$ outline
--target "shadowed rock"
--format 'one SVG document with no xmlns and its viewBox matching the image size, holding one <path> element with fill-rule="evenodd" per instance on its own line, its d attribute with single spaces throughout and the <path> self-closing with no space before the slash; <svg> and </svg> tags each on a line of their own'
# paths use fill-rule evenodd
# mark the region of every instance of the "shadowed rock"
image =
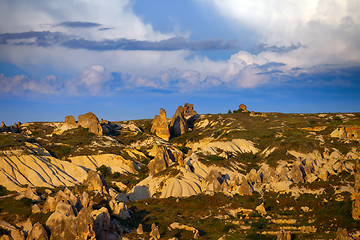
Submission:
<svg viewBox="0 0 360 240">
<path fill-rule="evenodd" d="M 181 106 L 179 106 L 176 111 L 174 115 L 171 120 L 170 127 L 171 133 L 175 136 L 177 136 L 186 133 L 188 130 L 188 126 L 187 122 L 184 117 L 184 108 Z"/>
</svg>

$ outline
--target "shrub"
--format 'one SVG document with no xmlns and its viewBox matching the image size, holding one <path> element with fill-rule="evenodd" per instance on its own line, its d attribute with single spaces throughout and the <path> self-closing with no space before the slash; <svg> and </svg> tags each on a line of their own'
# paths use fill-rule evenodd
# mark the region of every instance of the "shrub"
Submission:
<svg viewBox="0 0 360 240">
<path fill-rule="evenodd" d="M 104 165 L 99 166 L 101 167 L 96 168 L 96 171 L 102 173 L 100 174 L 104 177 L 110 176 L 111 173 L 110 168 Z"/>
</svg>

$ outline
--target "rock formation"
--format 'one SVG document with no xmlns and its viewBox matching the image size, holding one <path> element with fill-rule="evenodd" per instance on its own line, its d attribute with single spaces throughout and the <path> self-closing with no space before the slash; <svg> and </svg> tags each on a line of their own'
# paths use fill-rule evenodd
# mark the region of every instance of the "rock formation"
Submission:
<svg viewBox="0 0 360 240">
<path fill-rule="evenodd" d="M 107 187 L 105 181 L 102 176 L 98 173 L 92 170 L 91 169 L 88 173 L 88 176 L 86 180 L 85 180 L 83 184 L 86 186 L 88 191 L 93 191 L 103 194 L 108 192 Z"/>
<path fill-rule="evenodd" d="M 239 106 L 239 110 L 240 110 L 244 112 L 250 112 L 247 110 L 247 106 L 244 104 L 240 104 Z"/>
<path fill-rule="evenodd" d="M 30 232 L 29 233 L 28 237 L 25 239 L 30 240 L 48 240 L 49 238 L 45 229 L 42 224 L 41 224 L 38 222 L 34 224 Z"/>
<path fill-rule="evenodd" d="M 199 114 L 192 108 L 194 108 L 193 105 L 194 104 L 185 103 L 184 106 L 184 117 L 189 117 Z"/>
<path fill-rule="evenodd" d="M 150 239 L 151 240 L 156 240 L 160 239 L 160 233 L 158 228 L 154 222 L 151 226 Z"/>
<path fill-rule="evenodd" d="M 81 115 L 78 116 L 78 123 L 81 127 L 86 128 L 88 128 L 90 132 L 94 133 L 98 135 L 103 135 L 103 131 L 99 121 L 95 114 L 91 113 L 93 112 L 88 112 L 88 113 Z"/>
<path fill-rule="evenodd" d="M 342 139 L 355 140 L 359 140 L 360 138 L 360 126 L 358 125 L 354 125 L 352 126 L 340 127 L 336 129 L 331 133 L 331 137 L 334 137 Z"/>
<path fill-rule="evenodd" d="M 94 219 L 94 230 L 96 234 L 96 239 L 121 239 L 120 235 L 123 231 L 123 230 L 120 225 L 115 224 L 115 222 L 111 222 L 110 215 L 107 208 L 103 207 L 101 209 L 92 211 L 92 215 Z"/>
<path fill-rule="evenodd" d="M 154 175 L 155 174 L 163 170 L 164 170 L 175 163 L 176 161 L 173 154 L 172 153 L 168 148 L 164 146 L 160 146 L 154 159 L 149 162 L 148 167 L 150 171 L 150 174 Z"/>
<path fill-rule="evenodd" d="M 176 111 L 174 115 L 171 120 L 170 127 L 170 132 L 175 136 L 177 136 L 186 133 L 188 130 L 188 125 L 186 120 L 184 117 L 184 108 L 181 106 L 179 106 Z"/>
<path fill-rule="evenodd" d="M 66 116 L 65 119 L 65 124 L 72 125 L 76 125 L 77 124 L 75 119 L 71 114 L 70 116 Z"/>
<path fill-rule="evenodd" d="M 152 125 L 151 132 L 155 134 L 157 136 L 167 141 L 168 141 L 170 137 L 170 133 L 167 119 L 165 110 L 161 108 L 160 110 L 160 114 L 155 116 Z"/>
<path fill-rule="evenodd" d="M 278 234 L 277 235 L 277 240 L 291 240 L 291 234 L 288 232 L 284 230 L 280 230 Z"/>
<path fill-rule="evenodd" d="M 354 189 L 352 199 L 353 197 L 352 210 L 352 216 L 354 220 L 360 220 L 360 160 L 358 159 L 354 161 L 356 162 L 356 163 L 355 182 Z"/>
<path fill-rule="evenodd" d="M 21 122 L 16 123 L 12 126 L 6 126 L 6 125 L 2 120 L 2 123 L 0 127 L 0 132 L 16 133 L 20 133 L 21 132 L 20 129 Z"/>
</svg>

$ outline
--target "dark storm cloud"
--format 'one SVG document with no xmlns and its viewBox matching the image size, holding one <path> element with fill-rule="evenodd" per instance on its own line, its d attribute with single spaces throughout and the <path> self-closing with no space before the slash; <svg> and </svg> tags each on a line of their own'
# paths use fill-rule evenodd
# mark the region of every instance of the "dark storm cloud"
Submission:
<svg viewBox="0 0 360 240">
<path fill-rule="evenodd" d="M 5 33 L 0 34 L 0 44 L 19 45 L 26 45 L 46 47 L 53 46 L 61 46 L 72 49 L 83 49 L 97 51 L 124 50 L 141 50 L 164 51 L 186 50 L 199 51 L 219 50 L 228 49 L 237 49 L 238 47 L 236 41 L 213 40 L 207 40 L 195 42 L 190 42 L 181 37 L 176 37 L 156 42 L 152 41 L 142 41 L 131 39 L 127 39 L 123 38 L 119 39 L 110 39 L 99 41 L 89 40 L 75 36 L 71 36 L 60 32 L 53 32 L 46 31 L 42 32 Z"/>
<path fill-rule="evenodd" d="M 90 22 L 73 21 L 65 21 L 67 22 L 63 22 L 55 26 L 60 26 L 72 28 L 90 28 L 97 27 L 101 26 L 101 24 Z"/>
</svg>

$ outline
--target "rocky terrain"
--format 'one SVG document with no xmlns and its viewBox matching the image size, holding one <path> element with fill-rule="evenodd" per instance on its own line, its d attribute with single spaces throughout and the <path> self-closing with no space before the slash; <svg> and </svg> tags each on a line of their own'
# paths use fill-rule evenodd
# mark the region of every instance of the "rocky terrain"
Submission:
<svg viewBox="0 0 360 240">
<path fill-rule="evenodd" d="M 66 116 L 64 122 L 45 122 L 17 123 L 10 127 L 3 123 L 0 130 L 0 239 L 360 239 L 360 147 L 360 113 L 283 114 L 279 113 L 260 113 L 248 110 L 244 104 L 226 114 L 198 114 L 191 103 L 178 107 L 171 119 L 163 108 L 153 119 L 111 122 L 101 119 L 91 112 L 78 116 L 78 121 L 72 116 Z"/>
</svg>

